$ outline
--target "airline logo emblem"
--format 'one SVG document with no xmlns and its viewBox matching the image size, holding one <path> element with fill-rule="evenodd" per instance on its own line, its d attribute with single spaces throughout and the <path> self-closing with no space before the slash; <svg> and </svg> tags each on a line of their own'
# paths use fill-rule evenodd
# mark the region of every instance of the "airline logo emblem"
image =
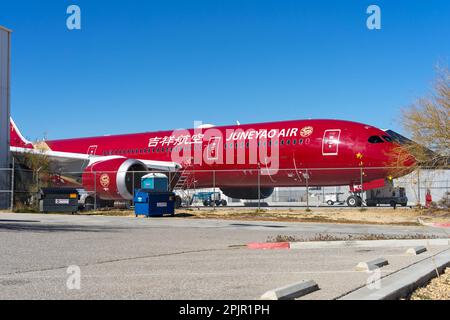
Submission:
<svg viewBox="0 0 450 320">
<path fill-rule="evenodd" d="M 305 137 L 304 138 L 311 136 L 314 130 L 312 126 L 308 126 L 303 128 L 302 128 L 300 132 L 301 137 Z"/>
<path fill-rule="evenodd" d="M 110 178 L 108 174 L 102 174 L 99 179 L 100 183 L 103 188 L 108 188 L 110 184 Z"/>
</svg>

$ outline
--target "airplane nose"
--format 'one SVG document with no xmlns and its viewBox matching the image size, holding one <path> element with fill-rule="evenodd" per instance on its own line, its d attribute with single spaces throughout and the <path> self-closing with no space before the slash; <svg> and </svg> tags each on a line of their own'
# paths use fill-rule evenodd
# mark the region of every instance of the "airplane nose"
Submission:
<svg viewBox="0 0 450 320">
<path fill-rule="evenodd" d="M 388 151 L 390 158 L 391 166 L 402 167 L 407 168 L 414 167 L 417 163 L 416 159 L 409 149 L 407 145 L 395 143 L 393 144 L 392 144 Z"/>
</svg>

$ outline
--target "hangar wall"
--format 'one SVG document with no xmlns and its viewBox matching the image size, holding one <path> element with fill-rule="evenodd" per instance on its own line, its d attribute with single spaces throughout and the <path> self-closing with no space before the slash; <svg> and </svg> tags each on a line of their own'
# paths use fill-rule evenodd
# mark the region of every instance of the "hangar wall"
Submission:
<svg viewBox="0 0 450 320">
<path fill-rule="evenodd" d="M 10 52 L 11 34 L 10 30 L 0 26 L 0 191 L 6 191 L 11 189 L 10 166 L 10 95 Z M 10 192 L 0 192 L 0 209 L 5 209 L 10 207 L 10 200 L 11 196 Z"/>
</svg>

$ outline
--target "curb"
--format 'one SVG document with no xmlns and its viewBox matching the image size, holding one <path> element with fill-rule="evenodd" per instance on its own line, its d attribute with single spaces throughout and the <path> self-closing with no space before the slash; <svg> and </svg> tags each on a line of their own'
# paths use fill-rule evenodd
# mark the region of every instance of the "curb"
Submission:
<svg viewBox="0 0 450 320">
<path fill-rule="evenodd" d="M 324 241 L 302 242 L 290 242 L 290 249 L 309 249 L 332 248 L 344 248 L 371 247 L 404 247 L 427 246 L 446 246 L 450 245 L 450 239 L 418 239 L 386 240 L 367 240 L 345 241 Z"/>
<path fill-rule="evenodd" d="M 424 222 L 421 218 L 417 218 L 417 222 L 422 225 L 425 226 L 437 228 L 450 228 L 450 222 L 442 223 L 428 223 Z"/>
<path fill-rule="evenodd" d="M 315 291 L 320 289 L 319 288 L 316 282 L 312 280 L 305 280 L 300 282 L 299 282 L 282 287 L 268 291 L 261 296 L 260 300 L 291 300 L 295 299 Z"/>
<path fill-rule="evenodd" d="M 355 269 L 357 271 L 364 271 L 368 272 L 382 267 L 389 264 L 387 259 L 383 258 L 379 258 L 370 261 L 364 262 L 359 262 Z"/>
<path fill-rule="evenodd" d="M 363 247 L 367 248 L 386 247 L 409 247 L 407 248 L 423 246 L 425 247 L 432 246 L 450 246 L 450 239 L 442 238 L 436 239 L 423 239 L 381 240 L 366 240 L 344 241 L 322 241 L 298 242 L 254 243 L 247 244 L 247 248 L 252 249 L 311 249 L 334 248 L 356 248 Z"/>
<path fill-rule="evenodd" d="M 276 243 L 251 243 L 247 244 L 247 248 L 250 249 L 290 249 L 290 243 L 288 242 L 280 242 Z"/>
<path fill-rule="evenodd" d="M 441 228 L 450 228 L 450 223 L 432 223 L 431 225 L 434 227 Z"/>
<path fill-rule="evenodd" d="M 424 246 L 418 246 L 416 247 L 407 249 L 406 254 L 409 255 L 414 255 L 412 256 L 418 255 L 427 251 L 427 248 Z"/>
<path fill-rule="evenodd" d="M 424 285 L 429 282 L 432 278 L 436 277 L 436 270 L 441 274 L 445 268 L 450 266 L 450 248 L 444 251 L 401 270 L 385 277 L 380 280 L 380 289 L 370 289 L 366 286 L 356 290 L 338 299 L 339 300 L 393 300 L 405 297 L 412 293 L 415 289 Z"/>
</svg>

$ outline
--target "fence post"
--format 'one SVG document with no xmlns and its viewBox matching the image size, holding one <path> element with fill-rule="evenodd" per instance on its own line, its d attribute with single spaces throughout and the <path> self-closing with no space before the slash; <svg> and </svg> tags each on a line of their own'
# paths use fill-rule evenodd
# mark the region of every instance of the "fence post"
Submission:
<svg viewBox="0 0 450 320">
<path fill-rule="evenodd" d="M 449 189 L 448 178 L 446 181 L 446 204 L 448 204 L 449 200 Z"/>
<path fill-rule="evenodd" d="M 96 171 L 94 171 L 94 210 L 97 210 L 97 190 L 96 186 L 97 184 Z"/>
<path fill-rule="evenodd" d="M 306 197 L 307 207 L 307 211 L 311 210 L 309 208 L 309 173 L 307 168 L 306 171 Z"/>
<path fill-rule="evenodd" d="M 363 206 L 364 198 L 363 200 L 364 195 L 363 182 L 363 177 L 364 171 L 363 166 L 361 166 L 360 173 L 360 177 L 361 191 L 360 195 L 361 201 L 361 207 Z"/>
<path fill-rule="evenodd" d="M 420 182 L 420 168 L 418 168 L 417 171 L 417 176 L 418 174 L 417 180 L 418 192 L 417 201 L 418 199 L 418 204 L 421 205 L 421 199 Z"/>
<path fill-rule="evenodd" d="M 213 211 L 217 210 L 216 209 L 216 204 L 215 199 L 216 191 L 215 182 L 216 184 L 215 170 L 213 170 L 213 194 L 212 198 L 213 204 Z"/>
<path fill-rule="evenodd" d="M 260 173 L 261 173 L 260 170 L 260 165 L 258 162 L 258 211 L 260 211 L 261 207 L 261 193 L 260 178 L 261 180 Z"/>
<path fill-rule="evenodd" d="M 132 174 L 132 194 L 133 200 L 134 202 L 135 188 L 135 171 L 133 171 Z"/>
<path fill-rule="evenodd" d="M 15 184 L 14 186 L 15 170 L 15 159 L 16 158 L 12 157 L 12 161 L 11 178 L 11 192 L 10 203 L 11 211 L 15 210 L 14 209 L 14 192 Z"/>
<path fill-rule="evenodd" d="M 39 197 L 40 191 L 40 170 L 43 168 L 41 167 L 37 169 L 36 174 L 36 188 L 37 186 L 36 195 L 36 199 L 40 198 Z M 38 212 L 40 209 L 40 200 L 37 200 L 37 206 Z"/>
</svg>

